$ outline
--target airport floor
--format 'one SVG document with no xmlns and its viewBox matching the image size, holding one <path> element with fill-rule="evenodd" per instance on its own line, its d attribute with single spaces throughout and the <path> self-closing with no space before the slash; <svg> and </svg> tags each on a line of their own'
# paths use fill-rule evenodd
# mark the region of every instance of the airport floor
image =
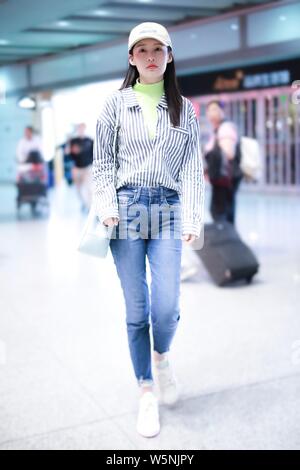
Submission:
<svg viewBox="0 0 300 470">
<path fill-rule="evenodd" d="M 123 297 L 111 255 L 103 261 L 90 258 L 76 252 L 78 237 L 84 220 L 73 188 L 62 184 L 56 191 L 50 191 L 51 210 L 49 218 L 32 220 L 25 206 L 22 221 L 15 218 L 14 187 L 0 186 L 0 450 L 17 449 L 129 449 L 300 449 L 300 211 L 299 196 L 265 195 L 243 192 L 239 194 L 237 226 L 242 237 L 253 249 L 262 265 L 252 284 L 221 288 L 215 286 L 199 261 L 198 274 L 181 285 L 181 320 L 172 346 L 171 357 L 180 388 L 181 398 L 175 408 L 160 407 L 161 433 L 153 439 L 140 438 L 135 428 L 139 395 L 128 352 Z"/>
</svg>

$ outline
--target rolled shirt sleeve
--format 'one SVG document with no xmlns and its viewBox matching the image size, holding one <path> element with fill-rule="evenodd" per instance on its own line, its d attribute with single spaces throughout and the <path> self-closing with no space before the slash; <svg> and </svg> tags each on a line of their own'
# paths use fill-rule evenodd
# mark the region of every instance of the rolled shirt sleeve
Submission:
<svg viewBox="0 0 300 470">
<path fill-rule="evenodd" d="M 93 163 L 92 167 L 93 171 L 94 193 L 94 201 L 96 213 L 102 224 L 107 218 L 115 217 L 119 219 L 118 204 L 115 183 L 116 176 L 115 171 L 113 142 L 114 136 L 114 129 L 116 118 L 117 94 L 113 92 L 107 99 L 98 118 L 96 126 L 96 132 L 93 150 Z"/>
<path fill-rule="evenodd" d="M 181 191 L 182 219 L 182 235 L 191 234 L 199 238 L 202 230 L 204 214 L 204 189 L 205 191 L 200 134 L 200 126 L 192 104 L 190 101 L 189 118 L 189 138 L 184 155 L 180 173 Z"/>
</svg>

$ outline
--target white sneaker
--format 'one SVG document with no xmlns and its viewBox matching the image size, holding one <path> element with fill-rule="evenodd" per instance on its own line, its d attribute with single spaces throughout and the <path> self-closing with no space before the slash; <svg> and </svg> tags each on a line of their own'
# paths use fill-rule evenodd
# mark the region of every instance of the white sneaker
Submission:
<svg viewBox="0 0 300 470">
<path fill-rule="evenodd" d="M 168 358 L 164 358 L 161 362 L 155 362 L 156 366 L 156 376 L 158 384 L 161 402 L 168 405 L 173 405 L 177 402 L 179 397 L 178 393 L 176 380 L 169 362 Z"/>
<path fill-rule="evenodd" d="M 150 392 L 146 392 L 141 396 L 139 404 L 139 409 L 137 423 L 137 429 L 138 433 L 145 437 L 153 437 L 157 435 L 160 431 L 159 412 L 158 407 L 158 403 L 157 399 L 153 393 L 149 391 Z"/>
</svg>

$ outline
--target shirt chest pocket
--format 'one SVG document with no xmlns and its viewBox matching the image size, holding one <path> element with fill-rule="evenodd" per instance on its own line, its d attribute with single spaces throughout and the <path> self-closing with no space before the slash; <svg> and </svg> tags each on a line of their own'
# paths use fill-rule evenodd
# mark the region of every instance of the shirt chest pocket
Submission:
<svg viewBox="0 0 300 470">
<path fill-rule="evenodd" d="M 183 127 L 172 127 L 172 125 L 169 129 L 169 143 L 171 147 L 176 146 L 176 147 L 180 146 L 180 147 L 185 145 L 189 137 L 189 131 Z"/>
</svg>

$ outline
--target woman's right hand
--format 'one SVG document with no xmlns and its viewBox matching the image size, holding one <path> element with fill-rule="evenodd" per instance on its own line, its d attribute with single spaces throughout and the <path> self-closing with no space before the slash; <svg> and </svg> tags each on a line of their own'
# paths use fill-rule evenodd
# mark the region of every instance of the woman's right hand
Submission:
<svg viewBox="0 0 300 470">
<path fill-rule="evenodd" d="M 109 226 L 118 225 L 118 218 L 114 217 L 110 218 L 108 218 L 104 220 L 104 225 Z"/>
</svg>

